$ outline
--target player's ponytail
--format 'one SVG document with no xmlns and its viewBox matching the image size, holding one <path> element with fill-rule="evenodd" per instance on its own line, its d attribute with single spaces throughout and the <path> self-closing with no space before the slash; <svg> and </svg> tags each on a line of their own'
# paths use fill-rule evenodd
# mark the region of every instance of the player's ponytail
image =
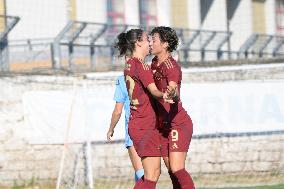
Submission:
<svg viewBox="0 0 284 189">
<path fill-rule="evenodd" d="M 120 33 L 117 38 L 117 41 L 115 45 L 115 48 L 118 49 L 119 53 L 119 56 L 124 56 L 126 53 L 128 44 L 127 46 L 127 44 L 126 33 L 122 32 L 124 33 Z"/>
<path fill-rule="evenodd" d="M 120 33 L 117 37 L 117 42 L 116 42 L 114 47 L 119 51 L 119 56 L 125 56 L 123 55 L 130 56 L 132 55 L 134 50 L 135 50 L 135 45 L 136 41 L 141 41 L 142 39 L 143 30 L 141 29 L 132 29 L 125 33 L 125 32 Z"/>
</svg>

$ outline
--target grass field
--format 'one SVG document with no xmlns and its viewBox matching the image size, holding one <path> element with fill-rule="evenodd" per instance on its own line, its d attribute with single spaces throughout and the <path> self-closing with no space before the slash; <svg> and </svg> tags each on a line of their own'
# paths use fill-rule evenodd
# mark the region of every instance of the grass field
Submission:
<svg viewBox="0 0 284 189">
<path fill-rule="evenodd" d="M 284 184 L 282 184 L 280 185 L 266 186 L 250 187 L 234 187 L 218 188 L 198 188 L 201 189 L 284 189 Z"/>
<path fill-rule="evenodd" d="M 31 183 L 21 184 L 22 185 L 15 184 L 11 187 L 2 187 L 0 184 L 0 188 L 3 189 L 54 189 L 55 187 L 55 183 L 53 182 L 39 183 L 29 182 Z M 282 184 L 268 186 L 264 186 L 244 187 L 223 187 L 219 188 L 203 187 L 198 187 L 195 189 L 284 189 L 284 183 Z M 126 182 L 128 183 L 120 184 L 122 183 L 115 185 L 113 182 L 113 185 L 107 186 L 105 184 L 95 183 L 94 189 L 106 189 L 121 188 L 130 189 L 134 186 L 132 182 Z M 171 188 L 171 183 L 166 183 L 168 184 L 164 185 L 157 186 L 157 189 L 167 189 Z M 85 189 L 88 187 L 77 187 L 77 189 Z"/>
</svg>

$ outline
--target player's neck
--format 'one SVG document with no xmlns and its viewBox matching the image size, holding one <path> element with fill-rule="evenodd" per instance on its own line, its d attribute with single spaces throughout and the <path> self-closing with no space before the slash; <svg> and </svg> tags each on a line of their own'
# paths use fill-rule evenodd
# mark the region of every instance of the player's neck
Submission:
<svg viewBox="0 0 284 189">
<path fill-rule="evenodd" d="M 137 53 L 133 53 L 132 58 L 136 58 L 137 59 L 142 63 L 144 63 L 145 57 L 146 56 L 142 56 L 142 55 Z"/>
<path fill-rule="evenodd" d="M 165 60 L 167 60 L 170 55 L 171 57 L 171 53 L 167 52 L 162 52 L 159 54 L 157 54 L 158 65 L 162 64 Z"/>
</svg>

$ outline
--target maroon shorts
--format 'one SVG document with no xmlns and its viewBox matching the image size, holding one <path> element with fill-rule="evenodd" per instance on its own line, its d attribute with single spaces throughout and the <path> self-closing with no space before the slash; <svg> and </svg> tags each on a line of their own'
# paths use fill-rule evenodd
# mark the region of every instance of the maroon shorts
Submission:
<svg viewBox="0 0 284 189">
<path fill-rule="evenodd" d="M 186 152 L 188 151 L 192 136 L 193 130 L 193 125 L 191 119 L 189 118 L 178 124 L 173 124 L 170 126 L 165 126 L 159 129 L 160 133 L 161 147 L 161 151 L 162 157 L 166 157 L 169 156 L 169 152 Z"/>
<path fill-rule="evenodd" d="M 156 129 L 142 129 L 131 127 L 129 127 L 128 132 L 129 130 L 129 134 L 133 142 L 134 147 L 136 150 L 139 157 L 161 157 L 161 144 L 159 131 Z"/>
</svg>

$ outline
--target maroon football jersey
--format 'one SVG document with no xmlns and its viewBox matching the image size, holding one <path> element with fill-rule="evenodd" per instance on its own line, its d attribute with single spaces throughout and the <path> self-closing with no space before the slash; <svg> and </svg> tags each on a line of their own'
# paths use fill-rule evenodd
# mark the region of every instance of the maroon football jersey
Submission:
<svg viewBox="0 0 284 189">
<path fill-rule="evenodd" d="M 147 88 L 148 84 L 154 83 L 153 75 L 151 70 L 149 66 L 142 61 L 137 58 L 132 58 L 127 61 L 124 71 L 124 74 L 127 88 L 130 101 L 130 116 L 129 127 L 141 128 L 145 129 L 150 128 L 155 128 L 156 115 L 152 105 L 153 105 L 153 100 L 151 95 Z"/>
<path fill-rule="evenodd" d="M 171 56 L 168 58 L 162 63 L 158 66 L 157 64 L 158 62 L 156 56 L 152 61 L 152 63 L 151 68 L 153 72 L 154 76 L 154 80 L 157 87 L 160 91 L 165 92 L 166 92 L 168 84 L 171 81 L 177 83 L 178 90 L 180 94 L 180 92 L 182 76 L 181 68 L 174 59 Z M 178 101 L 173 104 L 166 103 L 162 100 L 157 100 L 157 113 L 160 121 L 170 124 L 178 124 L 183 122 L 185 118 L 188 118 L 187 112 L 185 110 L 182 106 L 181 100 L 179 99 Z"/>
</svg>

